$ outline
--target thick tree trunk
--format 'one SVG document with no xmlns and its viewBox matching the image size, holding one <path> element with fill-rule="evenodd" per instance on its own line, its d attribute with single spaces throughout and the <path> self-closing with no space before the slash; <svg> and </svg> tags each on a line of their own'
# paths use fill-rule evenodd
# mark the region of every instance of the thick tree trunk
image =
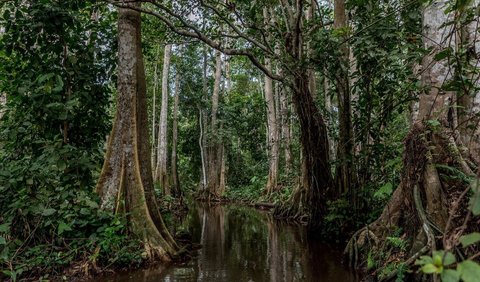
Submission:
<svg viewBox="0 0 480 282">
<path fill-rule="evenodd" d="M 298 186 L 291 199 L 291 207 L 279 207 L 273 213 L 278 217 L 286 217 L 303 218 L 307 215 L 310 226 L 316 226 L 320 225 L 326 210 L 327 195 L 332 191 L 333 183 L 329 161 L 329 150 L 327 134 L 327 130 L 322 116 L 317 107 L 310 91 L 308 70 L 301 65 L 298 65 L 294 68 L 289 70 L 289 82 L 293 91 L 293 103 L 295 107 L 299 121 L 301 134 L 300 139 L 302 147 L 302 175 Z M 297 62 L 302 62 L 304 53 L 302 33 L 302 23 L 303 1 L 298 1 L 296 16 L 295 25 L 290 33 L 285 36 L 286 50 L 291 57 Z"/>
<path fill-rule="evenodd" d="M 180 85 L 180 75 L 178 67 L 175 78 L 175 92 L 173 113 L 172 136 L 172 144 L 171 167 L 172 189 L 173 196 L 177 198 L 181 197 L 182 195 L 178 174 L 177 161 L 178 163 L 177 154 L 178 132 L 178 115 L 179 107 Z"/>
<path fill-rule="evenodd" d="M 148 125 L 145 78 L 142 53 L 141 52 L 141 21 L 139 12 L 129 9 L 119 9 L 118 28 L 119 32 L 118 69 L 118 94 L 117 109 L 104 163 L 96 189 L 101 198 L 101 208 L 113 210 L 117 213 L 123 213 L 128 214 L 128 226 L 131 231 L 143 240 L 145 250 L 150 258 L 158 258 L 169 261 L 178 248 L 163 222 L 154 196 L 149 144 L 148 133 Z M 133 7 L 140 8 L 140 3 L 131 3 Z"/>
<path fill-rule="evenodd" d="M 220 52 L 216 50 L 216 65 L 214 87 L 212 97 L 211 128 L 208 149 L 208 181 L 207 183 L 208 199 L 212 197 L 217 198 L 221 196 L 220 185 L 221 159 L 221 147 L 217 121 L 220 86 L 222 70 L 222 61 Z"/>
<path fill-rule="evenodd" d="M 322 117 L 316 106 L 308 86 L 309 82 L 307 73 L 301 72 L 295 79 L 294 83 L 293 100 L 296 109 L 300 124 L 301 134 L 300 139 L 302 146 L 302 150 L 304 161 L 301 184 L 306 193 L 306 205 L 311 214 L 311 218 L 313 224 L 319 224 L 323 215 L 325 214 L 325 206 L 328 193 L 333 187 L 333 182 L 330 170 L 329 159 L 329 150 L 327 136 L 327 130 Z"/>
<path fill-rule="evenodd" d="M 168 181 L 167 161 L 168 145 L 168 134 L 167 130 L 168 120 L 168 84 L 169 72 L 171 53 L 172 46 L 168 44 L 165 46 L 163 66 L 162 79 L 162 100 L 159 124 L 158 143 L 158 153 L 156 171 L 155 176 L 155 180 L 159 182 L 163 191 L 165 195 L 170 195 L 170 189 Z"/>
<path fill-rule="evenodd" d="M 384 244 L 387 237 L 400 228 L 404 231 L 409 252 L 391 254 L 396 258 L 411 264 L 420 256 L 430 250 L 435 250 L 439 240 L 435 238 L 443 238 L 443 249 L 450 250 L 453 246 L 448 242 L 456 242 L 461 234 L 459 227 L 463 225 L 468 211 L 468 197 L 460 196 L 470 189 L 469 184 L 461 180 L 453 180 L 460 174 L 441 167 L 454 168 L 467 176 L 473 176 L 471 165 L 465 161 L 466 154 L 460 150 L 455 139 L 457 135 L 454 122 L 453 93 L 442 90 L 442 85 L 452 77 L 448 60 L 434 60 L 436 54 L 447 47 L 454 47 L 455 39 L 446 37 L 452 36 L 449 26 L 443 25 L 453 19 L 452 13 L 445 14 L 446 0 L 432 2 L 423 12 L 423 42 L 426 50 L 432 50 L 422 59 L 423 71 L 421 78 L 425 90 L 420 96 L 418 116 L 405 141 L 402 180 L 380 217 L 376 221 L 356 232 L 347 246 L 347 250 L 354 265 L 365 260 L 367 253 L 382 253 L 389 244 Z M 373 244 L 367 246 L 366 237 L 373 238 Z M 478 231 L 478 226 L 472 224 L 474 231 Z M 478 166 L 477 162 L 472 166 Z"/>
</svg>

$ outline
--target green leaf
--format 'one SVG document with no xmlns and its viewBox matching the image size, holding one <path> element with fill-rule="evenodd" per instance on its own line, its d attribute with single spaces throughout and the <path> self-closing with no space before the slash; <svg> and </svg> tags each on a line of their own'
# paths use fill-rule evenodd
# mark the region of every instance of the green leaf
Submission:
<svg viewBox="0 0 480 282">
<path fill-rule="evenodd" d="M 389 182 L 387 183 L 381 187 L 374 193 L 374 197 L 378 198 L 382 198 L 386 196 L 390 196 L 391 195 L 393 190 L 393 186 L 392 183 Z"/>
<path fill-rule="evenodd" d="M 480 213 L 480 180 L 478 179 L 477 179 L 471 183 L 471 188 L 474 193 L 470 201 L 470 207 L 474 215 L 479 215 Z"/>
<path fill-rule="evenodd" d="M 63 160 L 59 160 L 57 163 L 58 170 L 60 171 L 64 171 L 66 169 L 67 165 L 65 161 Z"/>
<path fill-rule="evenodd" d="M 85 215 L 89 215 L 90 214 L 90 210 L 86 208 L 81 208 L 80 213 L 80 214 Z"/>
<path fill-rule="evenodd" d="M 449 252 L 447 252 L 443 258 L 443 264 L 444 266 L 448 266 L 456 262 L 457 260 L 453 254 Z"/>
<path fill-rule="evenodd" d="M 62 221 L 62 222 L 59 223 L 58 228 L 58 235 L 64 234 L 62 233 L 65 231 L 70 231 L 72 230 L 71 227 Z"/>
<path fill-rule="evenodd" d="M 433 264 L 437 266 L 442 266 L 442 261 L 444 253 L 443 249 L 442 251 L 434 251 L 432 254 L 433 259 L 434 263 Z"/>
<path fill-rule="evenodd" d="M 426 264 L 421 268 L 422 272 L 429 274 L 433 273 L 437 273 L 439 269 L 438 267 L 433 264 L 429 263 L 430 264 Z"/>
<path fill-rule="evenodd" d="M 6 243 L 6 241 L 4 237 L 2 236 L 0 236 L 0 245 L 5 245 Z"/>
<path fill-rule="evenodd" d="M 436 61 L 440 61 L 448 57 L 452 52 L 452 48 L 449 47 L 441 51 L 434 56 L 434 60 Z"/>
<path fill-rule="evenodd" d="M 454 255 L 450 252 L 446 252 L 446 253 L 443 258 L 443 266 L 448 266 L 456 262 L 456 259 Z"/>
<path fill-rule="evenodd" d="M 433 264 L 433 259 L 429 256 L 421 256 L 420 259 L 416 260 L 415 264 L 418 265 Z"/>
<path fill-rule="evenodd" d="M 466 260 L 457 265 L 457 271 L 461 274 L 461 279 L 466 282 L 478 282 L 480 278 L 480 265 L 470 260 Z"/>
<path fill-rule="evenodd" d="M 9 229 L 10 223 L 3 223 L 5 224 L 1 224 L 0 227 L 0 233 L 7 233 Z"/>
<path fill-rule="evenodd" d="M 55 209 L 51 208 L 47 209 L 45 209 L 42 213 L 43 216 L 48 216 L 53 215 L 56 211 Z"/>
<path fill-rule="evenodd" d="M 442 272 L 440 277 L 442 282 L 458 282 L 460 279 L 460 274 L 458 271 L 450 269 L 447 269 Z"/>
<path fill-rule="evenodd" d="M 63 90 L 64 83 L 62 79 L 59 75 L 56 75 L 56 78 L 57 82 L 55 88 L 51 91 L 55 92 L 59 92 Z"/>
<path fill-rule="evenodd" d="M 480 242 L 480 233 L 476 232 L 469 234 L 460 237 L 460 239 L 459 239 L 463 246 L 463 247 L 467 247 L 468 246 L 477 243 L 479 240 Z"/>
</svg>

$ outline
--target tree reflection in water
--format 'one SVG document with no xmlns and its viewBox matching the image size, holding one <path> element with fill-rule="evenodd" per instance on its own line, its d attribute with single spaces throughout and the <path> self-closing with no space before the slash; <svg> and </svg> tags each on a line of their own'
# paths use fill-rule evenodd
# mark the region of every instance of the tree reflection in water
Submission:
<svg viewBox="0 0 480 282">
<path fill-rule="evenodd" d="M 267 213 L 261 212 L 251 208 L 232 205 L 228 206 L 208 206 L 197 204 L 196 208 L 192 208 L 185 227 L 193 234 L 194 241 L 199 243 L 203 246 L 192 260 L 182 265 L 174 265 L 164 269 L 158 267 L 150 269 L 115 275 L 108 279 L 104 278 L 96 281 L 114 281 L 118 282 L 129 281 L 272 281 L 330 281 L 339 282 L 358 281 L 356 275 L 340 263 L 342 253 L 319 241 L 307 237 L 307 232 L 303 226 L 292 226 L 275 220 Z"/>
</svg>

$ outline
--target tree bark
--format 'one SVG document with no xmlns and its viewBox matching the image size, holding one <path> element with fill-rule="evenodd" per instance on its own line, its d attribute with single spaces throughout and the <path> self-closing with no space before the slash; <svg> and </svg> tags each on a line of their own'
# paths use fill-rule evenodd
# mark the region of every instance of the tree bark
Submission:
<svg viewBox="0 0 480 282">
<path fill-rule="evenodd" d="M 168 44 L 165 46 L 163 66 L 162 79 L 162 100 L 159 124 L 158 143 L 158 151 L 157 164 L 155 176 L 155 180 L 159 182 L 163 191 L 165 195 L 170 195 L 170 189 L 168 181 L 167 161 L 168 145 L 168 134 L 167 130 L 168 120 L 168 83 L 170 62 L 171 54 L 171 50 L 172 46 Z"/>
<path fill-rule="evenodd" d="M 216 198 L 221 196 L 220 185 L 221 159 L 221 149 L 220 138 L 218 128 L 218 123 L 217 119 L 219 99 L 220 86 L 222 71 L 222 62 L 221 53 L 218 51 L 216 51 L 216 64 L 214 86 L 212 97 L 211 128 L 208 155 L 208 176 L 207 189 L 209 193 L 210 193 L 208 197 L 212 196 Z"/>
<path fill-rule="evenodd" d="M 179 179 L 178 174 L 177 161 L 178 163 L 177 154 L 178 132 L 178 115 L 179 107 L 180 85 L 180 76 L 179 69 L 177 68 L 175 79 L 175 89 L 174 104 L 173 113 L 172 136 L 172 145 L 171 166 L 172 188 L 172 193 L 174 197 L 178 198 L 182 196 L 181 188 Z"/>
<path fill-rule="evenodd" d="M 335 75 L 336 84 L 336 88 L 338 96 L 339 116 L 339 137 L 337 157 L 339 161 L 336 172 L 336 176 L 337 196 L 343 194 L 347 194 L 351 195 L 351 190 L 353 185 L 352 181 L 353 169 L 352 163 L 353 153 L 353 131 L 351 117 L 351 110 L 350 91 L 348 75 L 349 71 L 349 49 L 346 44 L 342 44 L 340 48 L 342 53 L 340 60 L 338 71 Z M 347 26 L 347 20 L 345 6 L 345 0 L 334 0 L 334 28 L 339 29 L 345 29 Z"/>
<path fill-rule="evenodd" d="M 425 90 L 420 95 L 418 116 L 405 140 L 405 151 L 403 159 L 403 170 L 401 182 L 379 218 L 374 222 L 356 232 L 347 246 L 350 258 L 356 265 L 356 260 L 352 255 L 361 251 L 365 260 L 365 254 L 373 249 L 376 253 L 380 253 L 386 239 L 396 229 L 401 228 L 407 234 L 409 253 L 414 256 L 404 258 L 404 261 L 414 263 L 416 254 L 436 249 L 437 236 L 443 239 L 443 248 L 450 252 L 452 247 L 449 242 L 457 242 L 462 232 L 460 226 L 467 223 L 465 219 L 468 209 L 468 197 L 460 196 L 470 190 L 470 184 L 463 181 L 452 181 L 452 178 L 459 177 L 457 172 L 442 170 L 442 166 L 455 168 L 468 177 L 473 177 L 472 167 L 478 167 L 478 163 L 467 163 L 457 143 L 454 119 L 454 93 L 442 90 L 443 84 L 452 77 L 451 66 L 448 59 L 436 60 L 435 55 L 446 48 L 454 48 L 456 43 L 450 31 L 451 27 L 445 24 L 453 20 L 453 12 L 445 12 L 448 0 L 439 0 L 431 3 L 423 10 L 423 47 L 430 52 L 423 57 L 421 81 Z M 374 244 L 366 247 L 364 237 L 374 238 Z"/>
<path fill-rule="evenodd" d="M 155 167 L 157 160 L 156 158 L 157 154 L 156 145 L 155 147 L 156 139 L 156 130 L 157 132 L 156 121 L 157 117 L 156 116 L 156 93 L 158 85 L 158 62 L 160 55 L 160 47 L 158 47 L 157 50 L 157 54 L 155 59 L 154 74 L 153 98 L 152 117 L 152 167 Z"/>
<path fill-rule="evenodd" d="M 275 100 L 273 85 L 273 80 L 269 77 L 265 75 L 264 82 L 264 90 L 266 103 L 267 113 L 267 142 L 269 166 L 268 176 L 265 191 L 267 195 L 271 194 L 277 187 L 278 178 L 279 160 L 279 136 L 278 131 L 276 111 Z M 265 24 L 268 25 L 269 19 L 267 8 L 264 8 L 264 16 Z M 267 68 L 271 71 L 272 70 L 271 61 L 269 58 L 265 58 L 265 64 Z"/>
<path fill-rule="evenodd" d="M 114 122 L 108 145 L 104 165 L 96 189 L 101 199 L 101 208 L 113 210 L 117 213 L 127 213 L 128 227 L 135 234 L 143 241 L 146 252 L 151 259 L 157 258 L 168 261 L 178 248 L 164 224 L 155 199 L 151 169 L 150 150 L 148 135 L 148 123 L 145 78 L 143 60 L 141 49 L 141 19 L 139 13 L 130 9 L 120 8 L 118 22 L 119 47 L 118 54 L 118 93 L 117 108 Z M 127 4 L 135 8 L 140 7 L 139 3 Z"/>
</svg>

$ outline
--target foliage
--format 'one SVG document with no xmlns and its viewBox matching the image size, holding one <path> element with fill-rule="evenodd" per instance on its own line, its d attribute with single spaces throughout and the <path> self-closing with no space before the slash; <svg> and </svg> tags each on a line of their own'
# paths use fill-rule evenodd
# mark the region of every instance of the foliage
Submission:
<svg viewBox="0 0 480 282">
<path fill-rule="evenodd" d="M 426 274 L 439 274 L 442 281 L 445 282 L 454 282 L 461 281 L 470 282 L 477 281 L 480 276 L 480 264 L 472 259 L 468 258 L 457 262 L 457 259 L 454 254 L 448 251 L 441 250 L 437 251 L 433 251 L 431 256 L 423 256 L 416 261 L 416 265 L 419 265 L 422 272 Z M 477 201 L 480 193 L 478 178 L 472 182 L 471 188 L 472 192 L 470 207 L 474 216 L 480 215 L 480 210 L 474 209 L 478 205 Z M 465 249 L 480 242 L 480 233 L 476 232 L 461 236 L 458 240 L 462 245 L 463 248 Z"/>
<path fill-rule="evenodd" d="M 83 260 L 93 267 L 136 262 L 142 260 L 137 241 L 128 238 L 124 223 L 110 214 L 99 210 L 97 197 L 93 192 L 93 187 L 103 159 L 103 143 L 110 127 L 110 105 L 115 65 L 115 43 L 114 14 L 90 1 L 50 1 L 10 1 L 4 4 L 0 25 L 6 28 L 0 39 L 0 56 L 3 62 L 0 68 L 0 92 L 7 95 L 7 105 L 0 124 L 0 236 L 0 265 L 2 272 L 13 280 L 46 273 L 58 274 L 58 271 Z"/>
</svg>

